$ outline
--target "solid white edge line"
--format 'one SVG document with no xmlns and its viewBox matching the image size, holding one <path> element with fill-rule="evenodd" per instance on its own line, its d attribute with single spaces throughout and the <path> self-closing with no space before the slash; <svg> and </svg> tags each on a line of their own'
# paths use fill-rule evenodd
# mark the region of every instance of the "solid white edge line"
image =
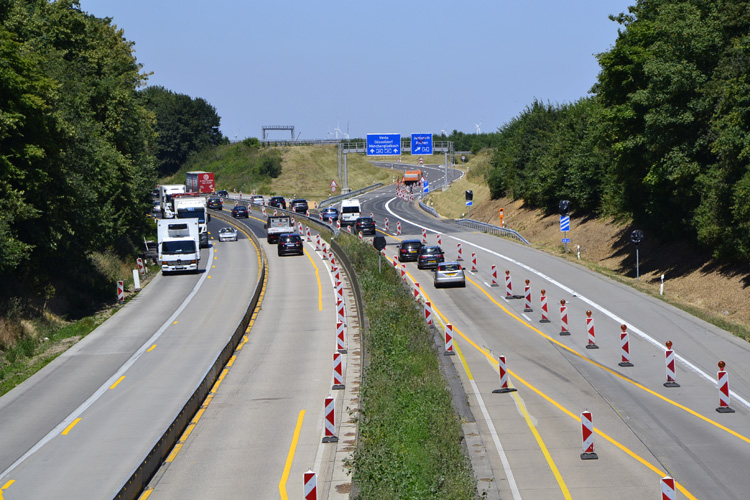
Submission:
<svg viewBox="0 0 750 500">
<path fill-rule="evenodd" d="M 496 256 L 522 268 L 532 273 L 576 297 L 608 317 L 621 324 L 627 324 L 629 330 L 656 347 L 663 352 L 666 351 L 666 347 L 642 330 L 627 322 L 615 314 L 589 299 L 579 294 L 572 289 L 527 265 L 508 257 L 488 249 L 466 240 L 449 235 L 443 235 L 447 237 L 476 248 Z M 714 385 L 717 383 L 716 379 L 711 375 L 702 370 L 682 356 L 675 352 L 675 358 L 677 359 L 689 369 Z M 430 228 L 416 223 L 412 221 L 399 216 L 392 211 L 389 204 L 397 198 L 393 198 L 385 204 L 385 209 L 394 217 L 421 229 L 425 229 L 436 233 L 440 232 Z M 730 396 L 743 404 L 746 408 L 750 409 L 750 403 L 734 391 L 730 390 Z"/>
</svg>

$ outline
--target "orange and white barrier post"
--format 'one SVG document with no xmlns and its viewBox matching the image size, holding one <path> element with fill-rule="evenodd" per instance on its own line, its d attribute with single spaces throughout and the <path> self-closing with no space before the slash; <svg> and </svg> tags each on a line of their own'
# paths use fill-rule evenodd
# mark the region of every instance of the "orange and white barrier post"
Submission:
<svg viewBox="0 0 750 500">
<path fill-rule="evenodd" d="M 725 365 L 725 361 L 718 361 L 719 372 L 717 373 L 717 377 L 720 405 L 716 409 L 717 412 L 722 413 L 735 413 L 735 410 L 730 407 L 730 398 L 728 386 L 728 375 L 726 371 L 724 371 Z"/>
<path fill-rule="evenodd" d="M 630 359 L 629 339 L 629 335 L 627 331 L 627 325 L 621 325 L 620 343 L 621 357 L 621 362 L 617 364 L 622 367 L 630 367 L 634 366 Z"/>
<path fill-rule="evenodd" d="M 665 345 L 666 345 L 665 357 L 666 369 L 666 375 L 667 381 L 663 385 L 666 387 L 681 387 L 676 381 L 675 353 L 672 349 L 672 345 L 673 345 L 671 341 L 667 341 Z"/>
<path fill-rule="evenodd" d="M 337 351 L 342 354 L 347 354 L 345 331 L 344 324 L 340 322 L 337 322 L 337 330 L 336 337 Z"/>
<path fill-rule="evenodd" d="M 477 269 L 477 261 L 476 252 L 472 252 L 471 255 L 471 272 L 475 274 L 478 270 Z"/>
<path fill-rule="evenodd" d="M 427 245 L 427 237 L 426 230 L 424 227 L 422 230 L 422 243 L 423 245 Z"/>
<path fill-rule="evenodd" d="M 444 333 L 445 331 L 445 350 L 444 355 L 447 356 L 452 355 L 456 355 L 453 346 L 453 328 L 452 324 L 446 323 Z"/>
<path fill-rule="evenodd" d="M 431 304 L 429 301 L 425 301 L 424 306 L 424 315 L 427 325 L 431 325 L 433 324 L 432 319 L 432 309 Z"/>
<path fill-rule="evenodd" d="M 512 288 L 512 282 L 509 269 L 505 271 L 506 277 L 505 275 L 506 291 L 506 298 L 511 298 L 513 297 Z"/>
<path fill-rule="evenodd" d="M 595 339 L 594 320 L 591 316 L 592 316 L 592 312 L 588 309 L 586 312 L 586 320 L 587 338 L 588 342 L 586 346 L 587 349 L 596 349 L 600 348 L 596 345 Z"/>
<path fill-rule="evenodd" d="M 582 435 L 582 442 L 583 452 L 580 456 L 582 460 L 598 459 L 597 455 L 594 451 L 593 426 L 592 413 L 586 410 L 581 413 Z"/>
<path fill-rule="evenodd" d="M 676 495 L 675 482 L 673 478 L 666 476 L 660 480 L 661 490 L 662 496 L 662 500 L 676 500 Z"/>
<path fill-rule="evenodd" d="M 497 270 L 495 265 L 491 265 L 491 286 L 493 287 L 497 287 L 499 286 L 497 280 Z"/>
<path fill-rule="evenodd" d="M 524 312 L 533 312 L 531 296 L 530 285 L 530 280 L 526 279 L 528 280 L 525 280 L 525 289 L 524 293 L 525 297 L 525 303 Z"/>
<path fill-rule="evenodd" d="M 548 302 L 545 289 L 541 289 L 541 300 L 540 298 L 541 305 L 541 318 L 540 323 L 549 323 L 550 321 L 548 317 Z"/>
<path fill-rule="evenodd" d="M 338 438 L 335 434 L 335 398 L 330 396 L 325 398 L 324 432 L 323 443 L 333 443 L 338 442 Z"/>
<path fill-rule="evenodd" d="M 400 221 L 397 221 L 397 235 L 401 235 L 401 225 Z"/>
<path fill-rule="evenodd" d="M 343 382 L 342 353 L 337 352 L 333 352 L 333 383 L 332 390 L 342 390 L 346 388 Z"/>
<path fill-rule="evenodd" d="M 122 280 L 118 280 L 120 281 L 117 281 L 117 297 L 118 303 L 123 303 L 124 301 L 124 283 Z"/>
<path fill-rule="evenodd" d="M 303 500 L 318 500 L 317 491 L 317 474 L 311 470 L 303 474 Z"/>
<path fill-rule="evenodd" d="M 561 327 L 560 335 L 563 336 L 570 335 L 568 328 L 568 321 L 566 301 L 563 298 L 560 303 L 560 307 Z"/>
<path fill-rule="evenodd" d="M 518 390 L 514 388 L 509 388 L 508 383 L 508 376 L 506 368 L 506 359 L 504 355 L 501 355 L 498 357 L 499 367 L 500 382 L 501 386 L 500 389 L 496 389 L 491 392 L 496 393 L 503 393 L 514 392 Z"/>
<path fill-rule="evenodd" d="M 462 248 L 461 243 L 457 243 L 457 251 L 458 255 L 457 257 L 457 261 L 463 261 L 462 254 Z"/>
</svg>

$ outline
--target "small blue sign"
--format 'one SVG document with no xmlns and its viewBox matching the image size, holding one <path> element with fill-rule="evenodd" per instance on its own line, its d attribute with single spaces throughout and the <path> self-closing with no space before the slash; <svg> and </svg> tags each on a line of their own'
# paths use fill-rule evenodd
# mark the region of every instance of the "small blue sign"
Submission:
<svg viewBox="0 0 750 500">
<path fill-rule="evenodd" d="M 561 232 L 565 232 L 570 231 L 570 217 L 566 215 L 566 216 L 561 215 L 560 218 L 560 230 Z"/>
<path fill-rule="evenodd" d="M 432 134 L 411 134 L 411 155 L 433 155 L 433 138 Z"/>
<path fill-rule="evenodd" d="M 473 206 L 473 201 L 471 200 L 466 200 L 466 206 Z"/>
<path fill-rule="evenodd" d="M 562 241 L 562 243 L 569 243 L 571 242 L 570 238 L 563 238 Z"/>
<path fill-rule="evenodd" d="M 367 134 L 367 142 L 366 153 L 368 156 L 375 155 L 401 155 L 401 138 L 400 134 Z"/>
<path fill-rule="evenodd" d="M 423 193 L 425 193 L 425 194 L 429 192 L 429 184 L 426 178 L 423 181 Z"/>
</svg>

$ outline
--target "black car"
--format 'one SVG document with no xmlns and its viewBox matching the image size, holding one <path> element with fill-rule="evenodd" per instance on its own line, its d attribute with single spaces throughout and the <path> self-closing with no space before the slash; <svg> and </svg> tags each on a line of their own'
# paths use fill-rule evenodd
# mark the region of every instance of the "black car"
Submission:
<svg viewBox="0 0 750 500">
<path fill-rule="evenodd" d="M 302 255 L 304 254 L 303 241 L 298 233 L 284 233 L 279 236 L 278 243 L 278 255 L 280 256 L 288 254 L 295 254 Z"/>
<path fill-rule="evenodd" d="M 274 196 L 269 199 L 268 205 L 272 207 L 286 209 L 287 205 L 285 200 L 284 197 L 280 196 Z"/>
<path fill-rule="evenodd" d="M 229 195 L 227 191 L 225 190 L 219 190 L 221 191 L 217 191 L 217 196 L 224 198 L 228 197 Z"/>
<path fill-rule="evenodd" d="M 419 250 L 422 246 L 421 240 L 403 240 L 399 246 L 398 260 L 401 262 L 410 261 L 418 261 L 418 254 Z"/>
<path fill-rule="evenodd" d="M 376 235 L 376 230 L 375 221 L 370 217 L 361 217 L 356 219 L 355 224 L 355 232 L 359 233 L 361 231 L 363 235 Z"/>
<path fill-rule="evenodd" d="M 219 197 L 210 197 L 207 202 L 207 207 L 210 208 L 215 209 L 222 210 L 223 206 L 223 200 Z"/>
<path fill-rule="evenodd" d="M 335 207 L 326 207 L 321 211 L 321 215 L 323 219 L 323 221 L 328 222 L 334 222 L 338 219 L 339 215 L 339 210 Z"/>
<path fill-rule="evenodd" d="M 232 210 L 232 216 L 236 218 L 241 217 L 248 218 L 249 214 L 248 209 L 246 205 L 236 205 Z"/>
<path fill-rule="evenodd" d="M 293 199 L 290 204 L 290 209 L 297 213 L 306 213 L 308 210 L 308 202 L 304 199 Z"/>
<path fill-rule="evenodd" d="M 418 252 L 418 268 L 423 269 L 428 268 L 433 269 L 437 267 L 439 263 L 444 262 L 444 253 L 440 246 L 422 246 Z"/>
</svg>

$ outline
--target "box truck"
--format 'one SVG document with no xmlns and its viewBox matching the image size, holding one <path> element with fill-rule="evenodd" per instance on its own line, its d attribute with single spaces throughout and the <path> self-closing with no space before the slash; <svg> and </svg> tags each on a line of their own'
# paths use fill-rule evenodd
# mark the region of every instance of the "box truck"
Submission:
<svg viewBox="0 0 750 500">
<path fill-rule="evenodd" d="M 174 208 L 172 202 L 172 198 L 174 194 L 182 194 L 186 193 L 186 185 L 178 185 L 159 185 L 159 197 L 161 213 L 161 217 L 165 219 L 174 217 Z"/>
<path fill-rule="evenodd" d="M 201 247 L 208 247 L 208 237 L 207 224 L 210 220 L 210 216 L 207 209 L 207 200 L 205 197 L 193 194 L 175 194 L 172 201 L 175 217 L 179 219 L 185 219 L 192 218 L 197 219 L 199 224 L 200 242 Z"/>
<path fill-rule="evenodd" d="M 192 193 L 204 193 L 209 194 L 215 192 L 215 180 L 213 172 L 198 171 L 186 172 L 186 180 L 187 192 Z"/>
<path fill-rule="evenodd" d="M 199 244 L 199 228 L 197 219 L 185 219 L 181 220 L 157 220 L 157 241 L 158 259 L 164 274 L 182 271 L 188 271 L 199 272 L 200 251 Z"/>
</svg>

